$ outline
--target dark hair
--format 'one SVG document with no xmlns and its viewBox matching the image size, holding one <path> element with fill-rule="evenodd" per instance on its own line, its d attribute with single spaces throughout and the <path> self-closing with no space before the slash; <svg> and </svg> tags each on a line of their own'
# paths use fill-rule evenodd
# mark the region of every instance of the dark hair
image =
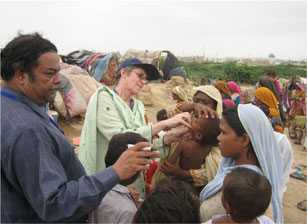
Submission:
<svg viewBox="0 0 307 224">
<path fill-rule="evenodd" d="M 162 109 L 158 111 L 156 117 L 157 121 L 160 121 L 165 120 L 169 117 L 167 117 L 167 113 L 166 109 Z"/>
<path fill-rule="evenodd" d="M 266 76 L 273 77 L 273 78 L 277 77 L 277 75 L 276 71 L 272 70 L 274 69 L 270 69 L 266 72 Z"/>
<path fill-rule="evenodd" d="M 141 206 L 136 213 L 134 219 L 134 223 L 200 223 L 200 219 L 199 212 L 200 204 L 199 200 L 197 196 L 194 192 L 192 186 L 185 182 L 180 180 L 170 179 L 166 179 L 159 184 L 155 189 L 145 200 Z"/>
<path fill-rule="evenodd" d="M 24 35 L 20 34 L 12 40 L 2 49 L 1 54 L 1 75 L 2 79 L 6 81 L 10 81 L 13 77 L 16 71 L 19 70 L 29 73 L 30 79 L 35 80 L 31 72 L 33 68 L 37 65 L 37 61 L 40 56 L 45 53 L 50 52 L 57 52 L 57 48 L 49 40 L 45 39 L 38 33 L 28 34 Z"/>
<path fill-rule="evenodd" d="M 198 121 L 202 131 L 202 138 L 200 142 L 200 144 L 204 144 L 213 146 L 217 146 L 218 142 L 217 138 L 220 133 L 220 126 L 219 128 L 220 120 L 217 118 L 206 118 L 202 117 L 201 119 L 198 119 Z"/>
<path fill-rule="evenodd" d="M 271 90 L 278 101 L 280 101 L 280 98 L 275 86 L 275 85 L 267 76 L 263 76 L 259 81 L 259 86 L 264 87 L 265 87 Z"/>
<path fill-rule="evenodd" d="M 264 214 L 269 205 L 271 200 L 272 190 L 270 183 L 266 177 L 248 168 L 238 167 L 229 173 L 224 180 L 223 189 L 223 200 L 229 205 L 230 209 L 230 215 L 232 219 L 236 222 L 249 222 L 263 214 Z"/>
<path fill-rule="evenodd" d="M 245 133 L 247 136 L 247 133 L 242 124 L 239 118 L 238 111 L 238 107 L 236 106 L 235 108 L 231 108 L 224 111 L 223 113 L 223 117 L 231 128 L 232 128 L 237 135 L 238 136 L 243 136 Z M 257 156 L 255 154 L 251 141 L 250 141 L 248 149 L 248 156 L 253 155 L 257 160 Z"/>
<path fill-rule="evenodd" d="M 128 149 L 128 144 L 135 144 L 139 142 L 148 142 L 148 140 L 139 134 L 131 132 L 125 132 L 127 133 L 122 133 L 114 135 L 111 139 L 109 143 L 108 149 L 105 157 L 105 161 L 106 167 L 112 166 L 118 159 L 124 151 Z"/>
<path fill-rule="evenodd" d="M 233 108 L 230 108 L 224 111 L 223 112 L 223 117 L 227 122 L 229 125 L 235 132 L 238 136 L 243 136 L 241 135 L 246 134 L 246 132 L 239 118 L 238 111 L 237 107 Z"/>
</svg>

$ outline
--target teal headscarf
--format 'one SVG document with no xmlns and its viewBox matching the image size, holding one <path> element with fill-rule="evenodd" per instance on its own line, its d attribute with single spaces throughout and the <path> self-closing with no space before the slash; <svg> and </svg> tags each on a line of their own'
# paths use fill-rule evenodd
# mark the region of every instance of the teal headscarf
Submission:
<svg viewBox="0 0 307 224">
<path fill-rule="evenodd" d="M 117 58 L 115 54 L 116 53 L 110 53 L 101 58 L 99 58 L 94 69 L 93 76 L 99 83 L 105 74 L 108 68 L 109 62 L 110 64 L 111 59 L 116 58 Z"/>
</svg>

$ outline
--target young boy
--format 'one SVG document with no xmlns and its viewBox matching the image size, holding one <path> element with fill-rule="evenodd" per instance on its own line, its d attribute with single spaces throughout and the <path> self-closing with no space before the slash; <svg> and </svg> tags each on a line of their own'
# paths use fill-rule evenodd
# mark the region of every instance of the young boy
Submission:
<svg viewBox="0 0 307 224">
<path fill-rule="evenodd" d="M 217 146 L 218 142 L 217 138 L 220 132 L 219 123 L 219 118 L 206 118 L 202 117 L 192 120 L 190 138 L 184 140 L 179 143 L 174 152 L 166 162 L 160 166 L 161 171 L 171 176 L 188 181 L 193 183 L 197 190 L 201 190 L 202 186 L 195 184 L 196 180 L 195 176 L 209 176 L 206 174 L 201 174 L 193 175 L 193 170 L 199 170 L 206 162 L 206 158 L 212 149 Z M 216 174 L 209 174 L 213 178 Z M 172 165 L 173 166 L 177 166 L 177 169 L 173 169 Z"/>
<path fill-rule="evenodd" d="M 233 170 L 225 177 L 222 190 L 222 203 L 224 208 L 226 212 L 226 215 L 222 215 L 214 216 L 212 220 L 207 221 L 206 224 L 237 223 L 248 223 L 271 224 L 275 223 L 271 219 L 263 215 L 267 209 L 270 203 L 272 191 L 271 186 L 269 182 L 266 177 L 252 170 L 247 168 L 240 167 Z"/>
<path fill-rule="evenodd" d="M 200 203 L 197 196 L 193 191 L 192 187 L 184 181 L 178 180 L 163 180 L 158 185 L 149 195 L 142 204 L 135 215 L 133 223 L 200 223 L 200 218 L 199 211 Z"/>
<path fill-rule="evenodd" d="M 110 191 L 106 194 L 98 208 L 91 216 L 90 221 L 96 223 L 131 223 L 134 216 L 137 210 L 137 199 L 131 194 L 131 190 L 127 186 L 135 181 L 139 174 L 136 175 L 126 181 L 122 182 L 118 184 Z M 117 160 L 124 151 L 128 149 L 128 144 L 135 144 L 141 142 L 148 142 L 145 138 L 136 133 L 128 132 L 126 133 L 118 134 L 113 136 L 109 144 L 107 153 L 105 157 L 105 161 L 106 167 L 112 166 Z"/>
</svg>

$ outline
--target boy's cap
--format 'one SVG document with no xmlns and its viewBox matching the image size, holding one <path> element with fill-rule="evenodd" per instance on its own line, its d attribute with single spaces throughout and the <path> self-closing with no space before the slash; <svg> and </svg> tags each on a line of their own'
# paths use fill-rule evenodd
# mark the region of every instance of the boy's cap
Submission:
<svg viewBox="0 0 307 224">
<path fill-rule="evenodd" d="M 160 74 L 155 66 L 151 64 L 146 63 L 142 63 L 139 59 L 135 58 L 129 58 L 122 62 L 119 66 L 119 70 L 120 70 L 129 66 L 134 66 L 140 68 L 141 68 L 145 71 L 147 76 L 147 80 L 156 80 L 160 78 L 161 78 Z"/>
</svg>

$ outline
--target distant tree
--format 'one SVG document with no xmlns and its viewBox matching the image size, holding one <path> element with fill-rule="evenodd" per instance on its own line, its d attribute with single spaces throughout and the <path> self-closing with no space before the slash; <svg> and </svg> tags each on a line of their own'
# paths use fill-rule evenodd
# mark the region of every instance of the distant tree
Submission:
<svg viewBox="0 0 307 224">
<path fill-rule="evenodd" d="M 272 53 L 270 53 L 268 57 L 272 59 L 276 58 L 274 57 L 276 56 Z"/>
</svg>

